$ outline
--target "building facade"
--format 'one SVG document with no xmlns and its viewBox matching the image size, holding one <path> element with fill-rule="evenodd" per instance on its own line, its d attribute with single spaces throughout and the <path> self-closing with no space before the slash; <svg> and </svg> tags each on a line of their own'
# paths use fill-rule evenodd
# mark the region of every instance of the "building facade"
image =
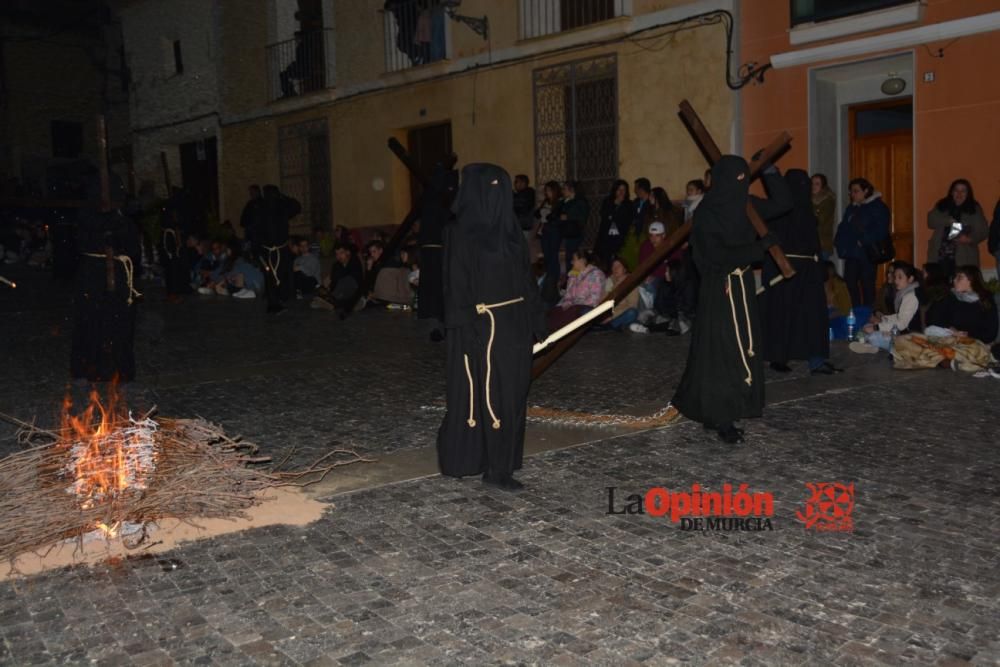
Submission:
<svg viewBox="0 0 1000 667">
<path fill-rule="evenodd" d="M 124 180 L 128 175 L 130 161 L 128 77 L 122 54 L 121 28 L 109 6 L 101 1 L 35 0 L 11 0 L 0 5 L 0 177 L 6 194 L 49 199 L 72 199 L 75 195 L 64 188 L 83 163 L 97 165 L 99 158 L 99 115 L 104 117 L 111 165 Z"/>
<path fill-rule="evenodd" d="M 928 260 L 927 212 L 945 195 L 952 180 L 966 177 L 973 184 L 975 195 L 989 217 L 1000 194 L 1000 170 L 996 159 L 1000 146 L 1000 0 L 837 0 L 754 0 L 755 11 L 743 13 L 741 61 L 774 66 L 765 72 L 763 84 L 745 88 L 741 108 L 744 150 L 749 151 L 786 128 L 795 138 L 791 152 L 781 160 L 783 166 L 798 166 L 826 174 L 843 210 L 847 203 L 847 182 L 854 177 L 867 177 L 883 194 L 893 213 L 893 234 L 898 257 L 920 264 Z M 980 259 L 984 269 L 994 269 L 983 242 Z"/>
<path fill-rule="evenodd" d="M 707 164 L 676 115 L 678 102 L 689 98 L 724 150 L 738 146 L 738 96 L 726 86 L 727 46 L 740 35 L 729 28 L 738 20 L 738 6 L 728 0 L 577 0 L 465 0 L 459 3 L 424 0 L 314 0 L 222 0 L 220 83 L 221 134 L 220 175 L 223 218 L 237 219 L 249 183 L 274 183 L 304 203 L 297 231 L 338 223 L 352 228 L 398 223 L 410 209 L 419 188 L 385 145 L 390 136 L 401 142 L 425 168 L 452 150 L 461 164 L 486 161 L 529 176 L 536 185 L 547 180 L 579 179 L 589 197 L 602 198 L 615 178 L 647 177 L 680 199 L 686 181 L 701 176 Z"/>
<path fill-rule="evenodd" d="M 126 57 L 132 77 L 131 99 L 132 139 L 135 177 L 140 191 L 165 196 L 170 187 L 183 187 L 199 216 L 216 217 L 219 209 L 218 166 L 220 128 L 218 63 L 221 57 L 219 22 L 220 3 L 213 0 L 122 0 L 117 4 L 124 35 Z"/>
</svg>

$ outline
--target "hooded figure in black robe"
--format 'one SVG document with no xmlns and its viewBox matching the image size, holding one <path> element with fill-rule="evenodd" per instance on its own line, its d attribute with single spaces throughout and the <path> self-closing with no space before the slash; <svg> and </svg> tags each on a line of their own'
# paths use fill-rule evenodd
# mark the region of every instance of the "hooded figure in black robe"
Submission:
<svg viewBox="0 0 1000 667">
<path fill-rule="evenodd" d="M 101 212 L 99 178 L 95 172 L 88 188 L 88 208 L 81 209 L 78 221 L 78 236 L 81 258 L 76 280 L 77 291 L 74 303 L 74 322 L 71 357 L 71 374 L 73 378 L 96 382 L 110 381 L 116 378 L 128 382 L 135 378 L 134 340 L 137 287 L 141 265 L 141 249 L 139 232 L 135 224 L 118 210 Z M 111 176 L 111 199 L 121 201 L 125 195 L 121 181 Z"/>
<path fill-rule="evenodd" d="M 418 238 L 420 249 L 420 278 L 418 286 L 418 319 L 432 319 L 441 322 L 444 318 L 443 255 L 443 238 L 444 228 L 452 218 L 451 207 L 458 185 L 458 174 L 456 170 L 447 168 L 444 163 L 437 163 L 434 168 L 430 182 L 422 197 L 420 227 Z M 441 332 L 436 330 L 438 335 L 432 334 L 432 339 L 440 341 Z"/>
<path fill-rule="evenodd" d="M 171 299 L 178 299 L 180 295 L 192 293 L 191 281 L 192 261 L 186 245 L 188 235 L 193 231 L 191 206 L 182 188 L 173 187 L 161 214 L 161 225 L 162 235 L 161 260 L 163 265 L 166 294 Z"/>
<path fill-rule="evenodd" d="M 817 219 L 814 213 L 811 198 L 811 178 L 804 170 L 792 169 L 784 176 L 794 205 L 791 211 L 769 223 L 769 230 L 783 249 L 796 273 L 792 279 L 779 282 L 765 291 L 760 299 L 764 337 L 764 357 L 776 371 L 785 372 L 791 370 L 787 365 L 788 360 L 810 360 L 810 370 L 819 373 L 832 373 L 835 369 L 825 361 L 829 356 L 829 325 L 824 285 L 826 270 L 819 257 L 821 250 Z M 781 273 L 772 258 L 765 259 L 762 276 L 765 284 Z"/>
<path fill-rule="evenodd" d="M 733 425 L 738 419 L 761 416 L 764 404 L 763 352 L 752 265 L 763 260 L 765 250 L 777 242 L 771 234 L 759 239 L 745 212 L 751 175 L 746 161 L 738 156 L 723 156 L 711 169 L 711 186 L 695 213 L 690 241 L 694 261 L 701 278 L 697 310 L 687 365 L 672 403 L 685 417 L 703 423 L 707 429 L 716 430 L 724 441 L 734 443 L 742 441 L 742 431 Z M 784 214 L 792 205 L 784 181 L 774 167 L 768 167 L 763 174 L 770 199 L 749 198 L 764 220 Z"/>
<path fill-rule="evenodd" d="M 452 477 L 483 474 L 483 481 L 510 490 L 522 487 L 511 475 L 522 463 L 528 389 L 531 381 L 533 339 L 545 339 L 544 313 L 530 266 L 527 244 L 513 211 L 511 180 L 502 168 L 489 164 L 471 164 L 464 168 L 455 206 L 457 222 L 446 227 L 444 272 L 445 324 L 447 331 L 447 412 L 438 433 L 437 447 L 441 472 Z"/>
<path fill-rule="evenodd" d="M 290 220 L 301 212 L 301 204 L 295 199 L 281 193 L 276 185 L 265 185 L 263 189 L 263 203 L 260 213 L 261 228 L 258 230 L 260 247 L 260 260 L 264 270 L 268 312 L 273 314 L 283 311 L 283 303 L 294 296 L 294 284 L 292 266 L 294 259 L 288 246 Z"/>
</svg>

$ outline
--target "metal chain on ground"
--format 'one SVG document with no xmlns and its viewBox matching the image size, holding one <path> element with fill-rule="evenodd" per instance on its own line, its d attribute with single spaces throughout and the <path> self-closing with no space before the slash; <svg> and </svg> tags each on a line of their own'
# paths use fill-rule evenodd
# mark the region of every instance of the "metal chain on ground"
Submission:
<svg viewBox="0 0 1000 667">
<path fill-rule="evenodd" d="M 634 428 L 650 428 L 669 424 L 679 419 L 681 415 L 678 410 L 668 403 L 665 407 L 649 415 L 641 416 L 605 414 L 595 414 L 536 406 L 528 408 L 527 419 L 533 423 L 540 423 L 564 426 L 625 427 Z M 446 406 L 424 405 L 422 410 L 445 412 Z"/>
</svg>

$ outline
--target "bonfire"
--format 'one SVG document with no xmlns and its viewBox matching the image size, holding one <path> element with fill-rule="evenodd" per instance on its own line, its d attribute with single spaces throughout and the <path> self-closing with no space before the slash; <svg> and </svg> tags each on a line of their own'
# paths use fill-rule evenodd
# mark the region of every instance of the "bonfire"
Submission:
<svg viewBox="0 0 1000 667">
<path fill-rule="evenodd" d="M 18 442 L 27 448 L 0 460 L 0 560 L 12 560 L 20 554 L 62 544 L 67 540 L 118 539 L 129 550 L 140 547 L 157 521 L 169 517 L 191 522 L 199 518 L 245 518 L 246 510 L 262 502 L 262 491 L 280 486 L 304 486 L 320 480 L 333 468 L 366 460 L 350 449 L 335 449 L 304 470 L 282 471 L 284 461 L 274 466 L 270 457 L 260 456 L 258 446 L 237 436 L 231 438 L 218 426 L 200 418 L 182 419 L 155 416 L 155 409 L 136 416 L 122 405 L 112 382 L 106 403 L 94 389 L 85 409 L 75 415 L 69 397 L 64 402 L 59 430 L 46 430 L 6 415 L 0 416 L 19 425 Z"/>
</svg>

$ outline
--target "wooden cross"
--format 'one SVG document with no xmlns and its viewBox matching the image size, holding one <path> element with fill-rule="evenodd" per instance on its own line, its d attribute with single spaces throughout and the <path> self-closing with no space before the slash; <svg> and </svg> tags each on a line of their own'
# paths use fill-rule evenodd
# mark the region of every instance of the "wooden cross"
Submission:
<svg viewBox="0 0 1000 667">
<path fill-rule="evenodd" d="M 654 250 L 653 254 L 648 257 L 601 301 L 620 301 L 641 283 L 679 246 L 686 241 L 691 231 L 692 223 L 687 221 Z M 713 165 L 722 157 L 721 152 L 689 103 L 685 100 L 680 103 L 680 116 L 694 136 L 696 142 Z M 554 344 L 547 352 L 535 360 L 532 370 L 532 379 L 537 378 L 580 339 L 586 331 L 585 326 Z M 750 181 L 759 176 L 763 167 L 783 153 L 792 139 L 787 132 L 783 132 L 770 143 L 750 165 Z M 795 274 L 781 249 L 775 245 L 769 249 L 784 277 L 790 277 Z M 748 201 L 747 213 L 758 234 L 763 237 L 769 230 Z"/>
</svg>

